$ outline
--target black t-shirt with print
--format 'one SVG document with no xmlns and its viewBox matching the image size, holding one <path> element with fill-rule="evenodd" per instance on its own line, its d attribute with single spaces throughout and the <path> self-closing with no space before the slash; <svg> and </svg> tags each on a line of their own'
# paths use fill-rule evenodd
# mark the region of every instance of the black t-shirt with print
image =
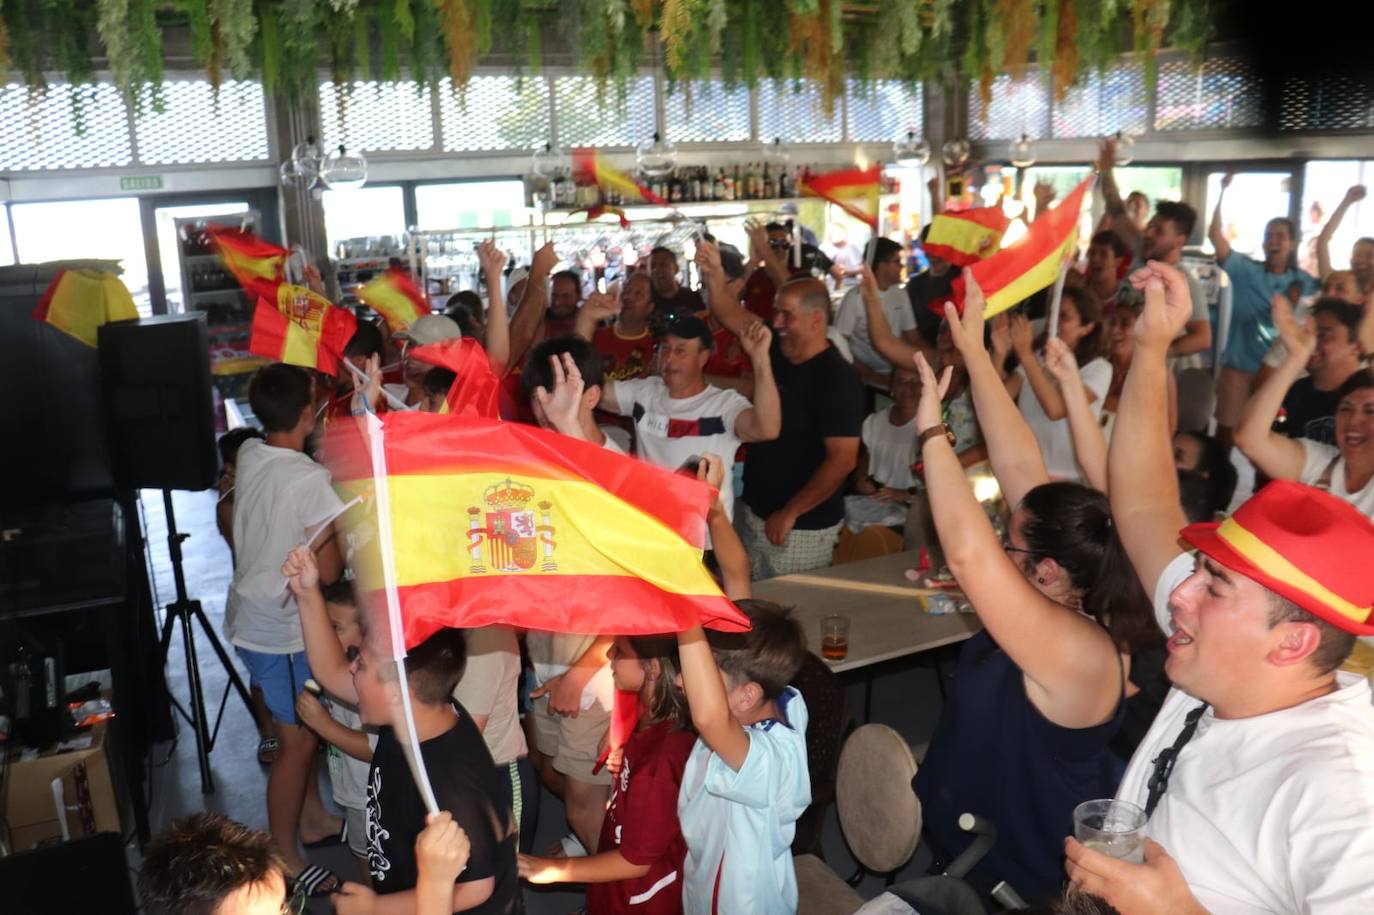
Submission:
<svg viewBox="0 0 1374 915">
<path fill-rule="evenodd" d="M 859 437 L 864 414 L 864 388 L 857 374 L 832 345 L 802 364 L 793 364 L 783 356 L 776 340 L 769 353 L 781 400 L 782 428 L 778 439 L 749 445 L 744 472 L 744 501 L 757 516 L 764 519 L 782 507 L 814 474 L 826 457 L 825 438 Z M 799 518 L 794 527 L 799 530 L 819 530 L 839 523 L 844 516 L 843 488 L 841 483 L 827 499 Z"/>
<path fill-rule="evenodd" d="M 469 861 L 458 882 L 470 882 L 492 877 L 496 883 L 488 901 L 467 911 L 484 915 L 508 915 L 522 911 L 516 864 L 516 830 L 511 809 L 503 802 L 506 795 L 482 736 L 465 711 L 456 703 L 459 721 L 445 733 L 421 743 L 421 751 L 439 809 L 449 811 L 468 837 L 471 845 Z M 394 729 L 382 727 L 373 756 L 367 788 L 367 830 L 368 860 L 376 893 L 390 894 L 415 888 L 418 874 L 414 849 L 417 836 L 425 826 L 426 811 Z"/>
<path fill-rule="evenodd" d="M 1337 390 L 1326 391 L 1318 390 L 1310 377 L 1304 377 L 1295 382 L 1287 393 L 1282 403 L 1282 413 L 1283 421 L 1276 426 L 1276 430 L 1293 439 L 1305 438 L 1325 444 L 1335 444 L 1335 417 L 1340 399 Z"/>
</svg>

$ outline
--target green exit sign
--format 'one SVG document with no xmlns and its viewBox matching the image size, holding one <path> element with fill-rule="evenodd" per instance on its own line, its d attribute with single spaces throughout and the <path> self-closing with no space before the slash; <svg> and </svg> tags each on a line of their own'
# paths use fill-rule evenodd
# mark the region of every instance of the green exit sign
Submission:
<svg viewBox="0 0 1374 915">
<path fill-rule="evenodd" d="M 125 191 L 156 190 L 163 189 L 162 176 L 137 176 L 135 177 L 120 177 L 120 190 Z"/>
</svg>

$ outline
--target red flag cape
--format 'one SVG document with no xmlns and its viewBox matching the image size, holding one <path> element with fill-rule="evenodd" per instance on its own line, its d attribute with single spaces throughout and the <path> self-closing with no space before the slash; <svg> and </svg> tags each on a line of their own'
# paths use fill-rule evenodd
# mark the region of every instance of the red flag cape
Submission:
<svg viewBox="0 0 1374 915">
<path fill-rule="evenodd" d="M 90 347 L 97 347 L 99 327 L 111 321 L 138 319 L 139 315 L 131 296 L 121 280 L 113 273 L 82 269 L 61 269 L 53 278 L 31 314 L 31 318 L 48 324 Z"/>
<path fill-rule="evenodd" d="M 457 377 L 446 398 L 446 413 L 467 414 L 494 419 L 499 417 L 500 382 L 492 370 L 486 351 L 474 338 L 448 339 L 411 350 L 410 355 L 424 362 L 451 370 Z"/>
<path fill-rule="evenodd" d="M 256 305 L 249 344 L 250 353 L 316 370 L 332 375 L 338 370 L 337 362 L 356 329 L 356 320 L 351 312 L 335 306 L 323 297 L 303 287 L 279 283 L 269 298 L 260 295 Z"/>
<path fill-rule="evenodd" d="M 623 748 L 635 731 L 640 717 L 642 705 L 638 693 L 616 689 L 613 698 L 613 704 L 609 724 L 606 749 L 600 754 L 592 771 L 595 775 L 603 768 L 611 754 Z"/>
<path fill-rule="evenodd" d="M 229 226 L 209 224 L 205 231 L 225 267 L 248 293 L 270 299 L 275 295 L 276 286 L 284 281 L 284 267 L 290 252 L 255 235 Z"/>
<path fill-rule="evenodd" d="M 999 206 L 972 209 L 960 212 L 937 214 L 933 220 L 927 239 L 922 246 L 926 252 L 959 267 L 970 265 L 993 255 L 997 251 L 1010 221 Z"/>
<path fill-rule="evenodd" d="M 1018 304 L 1031 295 L 1053 284 L 1061 272 L 1065 258 L 1076 249 L 1079 229 L 1079 218 L 1085 195 L 1096 179 L 1090 175 L 1053 208 L 1037 216 L 1025 235 L 990 257 L 973 265 L 969 269 L 983 291 L 987 304 L 984 315 L 991 317 Z M 964 304 L 965 280 L 960 276 L 952 283 L 952 299 L 961 313 Z M 943 316 L 943 301 L 932 305 Z"/>
<path fill-rule="evenodd" d="M 798 184 L 804 194 L 821 197 L 845 210 L 850 215 L 866 223 L 876 232 L 878 228 L 879 202 L 879 193 L 881 178 L 881 166 L 876 165 L 864 169 L 856 168 L 846 169 L 820 174 L 804 174 Z"/>
<path fill-rule="evenodd" d="M 595 148 L 580 147 L 573 150 L 572 157 L 574 180 L 580 184 L 594 184 L 602 188 L 612 188 L 618 191 L 626 201 L 662 205 L 667 205 L 667 201 L 655 194 L 646 186 L 630 175 L 611 166 Z"/>
<path fill-rule="evenodd" d="M 424 293 L 416 286 L 408 272 L 400 267 L 393 267 L 359 288 L 357 292 L 358 299 L 382 316 L 392 334 L 400 333 L 418 318 L 431 312 L 431 308 Z"/>
<path fill-rule="evenodd" d="M 697 480 L 544 429 L 471 416 L 397 412 L 334 425 L 323 440 L 326 463 L 346 501 L 358 494 L 374 495 L 342 518 L 352 543 L 360 545 L 352 560 L 360 590 L 374 612 L 390 588 L 395 597 L 406 647 L 418 644 L 440 628 L 503 624 L 566 633 L 653 634 L 676 632 L 698 624 L 730 631 L 748 630 L 748 619 L 724 596 L 701 562 L 707 510 L 717 493 Z"/>
</svg>

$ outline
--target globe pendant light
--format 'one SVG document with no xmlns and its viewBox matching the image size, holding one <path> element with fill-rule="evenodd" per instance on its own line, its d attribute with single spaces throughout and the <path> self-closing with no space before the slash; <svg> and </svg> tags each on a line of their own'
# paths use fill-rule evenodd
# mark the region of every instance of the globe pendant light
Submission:
<svg viewBox="0 0 1374 915">
<path fill-rule="evenodd" d="M 923 167 L 929 160 L 932 151 L 927 141 L 922 137 L 918 137 L 916 130 L 908 130 L 904 138 L 894 142 L 894 158 L 897 165 L 910 168 Z"/>
<path fill-rule="evenodd" d="M 1023 133 L 1019 139 L 1011 144 L 1010 157 L 1011 164 L 1018 168 L 1028 168 L 1036 163 L 1036 153 L 1034 144 L 1027 134 Z"/>
<path fill-rule="evenodd" d="M 659 132 L 654 132 L 651 142 L 641 142 L 637 148 L 637 167 L 640 174 L 647 178 L 653 179 L 666 177 L 672 173 L 676 165 L 677 151 L 675 144 L 663 141 Z"/>
<path fill-rule="evenodd" d="M 368 169 L 366 157 L 360 152 L 350 153 L 342 143 L 335 151 L 326 156 L 320 170 L 320 179 L 330 190 L 354 190 L 363 187 L 368 177 Z"/>
</svg>

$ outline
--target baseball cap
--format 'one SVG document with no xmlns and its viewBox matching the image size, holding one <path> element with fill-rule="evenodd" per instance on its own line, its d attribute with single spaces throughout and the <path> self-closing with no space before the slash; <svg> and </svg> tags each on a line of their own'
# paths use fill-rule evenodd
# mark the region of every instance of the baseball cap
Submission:
<svg viewBox="0 0 1374 915">
<path fill-rule="evenodd" d="M 682 339 L 696 339 L 700 341 L 703 349 L 714 349 L 714 337 L 708 325 L 700 318 L 691 314 L 680 314 L 670 319 L 664 330 L 664 334 L 678 337 Z"/>
<path fill-rule="evenodd" d="M 397 335 L 409 339 L 414 345 L 424 345 L 462 336 L 460 327 L 453 319 L 443 315 L 431 313 L 420 317 Z"/>
</svg>

